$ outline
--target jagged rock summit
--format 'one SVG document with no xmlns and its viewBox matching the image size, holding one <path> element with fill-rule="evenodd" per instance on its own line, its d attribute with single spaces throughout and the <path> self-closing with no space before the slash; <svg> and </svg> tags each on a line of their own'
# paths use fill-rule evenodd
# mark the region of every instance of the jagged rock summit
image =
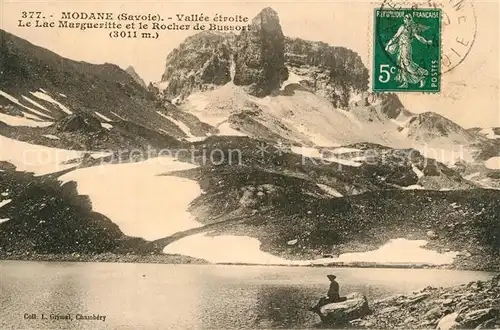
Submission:
<svg viewBox="0 0 500 330">
<path fill-rule="evenodd" d="M 194 35 L 188 38 L 167 56 L 165 71 L 158 86 L 166 98 L 171 100 L 175 103 L 180 102 L 194 92 L 214 89 L 233 81 L 235 85 L 243 86 L 248 93 L 254 96 L 264 97 L 279 89 L 283 81 L 288 80 L 288 71 L 285 65 L 285 37 L 280 26 L 278 14 L 272 8 L 264 8 L 252 21 L 250 31 L 244 31 L 239 35 L 206 31 Z"/>
<path fill-rule="evenodd" d="M 266 96 L 279 89 L 282 82 L 288 79 L 288 71 L 285 65 L 285 38 L 280 25 L 278 14 L 272 9 L 268 7 L 264 9 L 252 20 L 251 29 L 242 32 L 237 39 L 237 50 L 235 62 L 236 66 L 235 69 L 234 84 L 239 85 L 248 86 L 248 93 L 255 96 L 262 97 Z"/>
</svg>

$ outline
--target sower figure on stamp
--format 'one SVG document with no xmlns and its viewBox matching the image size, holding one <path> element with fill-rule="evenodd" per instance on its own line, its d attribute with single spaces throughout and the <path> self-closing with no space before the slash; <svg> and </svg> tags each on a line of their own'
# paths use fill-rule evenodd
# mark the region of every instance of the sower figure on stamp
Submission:
<svg viewBox="0 0 500 330">
<path fill-rule="evenodd" d="M 418 34 L 428 29 L 428 27 L 414 22 L 411 14 L 406 14 L 403 19 L 404 24 L 400 26 L 397 32 L 387 44 L 385 48 L 388 53 L 392 54 L 396 54 L 399 68 L 398 73 L 394 80 L 403 83 L 399 87 L 404 88 L 408 87 L 408 83 L 415 84 L 419 83 L 421 88 L 425 85 L 425 81 L 429 73 L 427 70 L 421 67 L 413 61 L 412 42 L 414 36 L 422 44 L 431 45 L 433 40 L 427 40 Z"/>
<path fill-rule="evenodd" d="M 340 297 L 339 290 L 339 283 L 335 281 L 336 277 L 335 275 L 327 275 L 328 279 L 330 280 L 330 284 L 328 292 L 326 297 L 322 297 L 319 301 L 315 306 L 310 308 L 311 311 L 319 311 L 319 309 L 323 306 L 327 304 L 346 301 L 346 297 Z"/>
</svg>

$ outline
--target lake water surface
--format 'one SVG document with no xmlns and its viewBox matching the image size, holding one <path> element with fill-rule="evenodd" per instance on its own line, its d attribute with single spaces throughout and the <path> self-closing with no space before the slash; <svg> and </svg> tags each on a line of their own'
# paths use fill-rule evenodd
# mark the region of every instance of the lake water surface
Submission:
<svg viewBox="0 0 500 330">
<path fill-rule="evenodd" d="M 206 329 L 267 328 L 314 328 L 320 319 L 306 309 L 328 290 L 326 274 L 335 273 L 343 295 L 356 291 L 365 294 L 370 301 L 401 293 L 406 293 L 429 286 L 450 286 L 480 279 L 489 279 L 493 274 L 483 272 L 419 269 L 328 268 L 249 266 L 181 265 L 143 264 L 0 261 L 0 329 Z M 106 315 L 105 321 L 76 320 L 76 314 L 90 315 L 95 314 Z M 52 314 L 66 315 L 71 314 L 72 320 L 40 320 L 42 312 L 47 319 Z M 35 314 L 38 319 L 25 319 L 25 315 Z"/>
</svg>

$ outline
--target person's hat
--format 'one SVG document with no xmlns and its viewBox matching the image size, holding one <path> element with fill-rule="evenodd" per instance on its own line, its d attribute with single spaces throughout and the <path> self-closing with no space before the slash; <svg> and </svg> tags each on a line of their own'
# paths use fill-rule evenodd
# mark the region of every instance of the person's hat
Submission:
<svg viewBox="0 0 500 330">
<path fill-rule="evenodd" d="M 336 276 L 331 274 L 326 276 L 331 280 L 337 279 L 336 278 Z"/>
</svg>

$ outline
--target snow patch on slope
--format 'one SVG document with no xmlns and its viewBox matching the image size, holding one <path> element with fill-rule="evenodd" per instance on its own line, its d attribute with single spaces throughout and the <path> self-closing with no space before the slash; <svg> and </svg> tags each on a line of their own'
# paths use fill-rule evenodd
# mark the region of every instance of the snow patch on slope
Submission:
<svg viewBox="0 0 500 330">
<path fill-rule="evenodd" d="M 414 165 L 412 163 L 412 169 L 415 174 L 416 174 L 418 178 L 420 178 L 424 176 L 424 173 Z"/>
<path fill-rule="evenodd" d="M 453 167 L 457 162 L 462 161 L 469 163 L 474 162 L 474 150 L 470 150 L 461 146 L 455 146 L 451 145 L 446 150 L 445 148 L 431 147 L 427 145 L 414 144 L 413 148 L 417 150 L 426 158 L 434 159 L 449 166 Z"/>
<path fill-rule="evenodd" d="M 8 199 L 4 200 L 0 200 L 0 208 L 1 208 L 6 205 L 10 203 L 12 201 L 11 199 Z"/>
<path fill-rule="evenodd" d="M 495 134 L 495 131 L 494 133 L 493 128 L 484 128 L 486 129 L 482 129 L 479 133 L 483 135 L 489 139 L 499 139 L 500 137 L 500 135 Z"/>
<path fill-rule="evenodd" d="M 489 159 L 485 162 L 485 166 L 490 169 L 496 170 L 500 170 L 500 156 L 496 156 L 498 157 L 493 157 Z"/>
<path fill-rule="evenodd" d="M 341 147 L 342 148 L 337 148 L 330 151 L 331 153 L 336 154 L 351 153 L 358 152 L 362 152 L 362 150 L 360 149 L 355 148 L 351 148 Z"/>
<path fill-rule="evenodd" d="M 104 120 L 108 122 L 112 121 L 111 119 L 96 111 L 94 111 L 97 116 Z"/>
<path fill-rule="evenodd" d="M 32 108 L 26 106 L 19 102 L 19 100 L 11 95 L 5 92 L 0 90 L 0 96 L 2 96 L 6 98 L 10 101 L 21 107 L 26 109 L 34 113 L 36 113 L 43 116 L 48 116 Z M 31 115 L 31 118 L 34 119 L 41 119 L 37 117 Z M 27 114 L 26 117 L 28 117 Z"/>
<path fill-rule="evenodd" d="M 319 187 L 332 196 L 337 197 L 343 197 L 343 195 L 335 189 L 327 185 L 323 184 L 317 184 L 318 188 Z"/>
<path fill-rule="evenodd" d="M 23 117 L 13 116 L 1 113 L 0 114 L 0 120 L 10 126 L 17 126 L 38 127 L 45 127 L 49 126 L 54 123 L 50 122 L 46 122 L 34 120 L 32 119 L 39 119 L 32 116 L 27 116 Z"/>
<path fill-rule="evenodd" d="M 234 79 L 236 69 L 236 65 L 234 57 L 234 54 L 231 53 L 230 58 L 231 63 L 230 64 L 230 81 L 232 82 Z"/>
<path fill-rule="evenodd" d="M 397 117 L 399 118 L 393 119 L 391 119 L 389 120 L 399 126 L 404 127 L 408 124 L 413 117 L 414 116 L 410 116 L 408 117 L 404 116 L 401 118 L 402 115 L 401 115 Z"/>
<path fill-rule="evenodd" d="M 464 175 L 464 179 L 469 180 L 471 180 L 476 177 L 480 175 L 480 172 L 476 172 L 469 175 L 465 176 Z"/>
<path fill-rule="evenodd" d="M 83 157 L 84 152 L 46 147 L 27 143 L 8 138 L 4 136 L 0 136 L 0 160 L 9 162 L 16 166 L 18 171 L 32 172 L 36 175 L 42 175 L 60 171 L 77 166 L 79 164 L 63 164 L 63 163 Z"/>
<path fill-rule="evenodd" d="M 319 151 L 318 149 L 309 147 L 300 147 L 292 146 L 291 149 L 292 152 L 300 155 L 307 158 L 318 158 L 325 162 L 329 162 L 336 163 L 347 166 L 356 167 L 362 166 L 362 162 L 366 161 L 366 157 L 362 156 L 358 156 L 350 158 L 351 159 L 339 158 L 332 155 L 326 156 Z M 354 151 L 362 150 L 351 148 L 338 148 L 333 150 L 333 151 L 337 150 L 336 154 L 349 153 Z"/>
<path fill-rule="evenodd" d="M 301 147 L 293 146 L 292 145 L 291 150 L 293 153 L 301 155 L 305 157 L 314 158 L 321 158 L 322 156 L 318 149 L 310 147 Z"/>
<path fill-rule="evenodd" d="M 110 111 L 111 113 L 117 117 L 122 120 L 127 120 L 123 118 L 123 117 L 116 113 L 112 111 Z"/>
<path fill-rule="evenodd" d="M 187 137 L 193 137 L 191 131 L 188 126 L 181 122 L 171 117 L 164 114 L 159 111 L 155 111 L 158 112 L 156 113 L 173 123 L 182 130 Z"/>
<path fill-rule="evenodd" d="M 241 132 L 230 127 L 229 121 L 228 123 L 227 121 L 220 124 L 216 127 L 219 131 L 218 135 L 227 136 L 247 136 L 247 135 Z"/>
<path fill-rule="evenodd" d="M 107 123 L 101 123 L 101 125 L 102 127 L 107 129 L 109 130 L 113 128 L 113 126 L 111 124 Z"/>
<path fill-rule="evenodd" d="M 44 137 L 49 138 L 47 139 L 59 140 L 59 137 L 49 134 L 45 134 L 47 135 L 41 135 Z"/>
<path fill-rule="evenodd" d="M 30 98 L 23 95 L 23 98 L 32 104 L 43 110 L 50 112 L 49 110 L 37 102 Z M 47 114 L 39 113 L 43 115 L 48 116 Z M 51 117 L 50 115 L 49 117 Z"/>
<path fill-rule="evenodd" d="M 355 167 L 359 167 L 362 166 L 361 160 L 362 161 L 366 160 L 366 158 L 364 157 L 355 157 L 351 159 L 344 159 L 331 156 L 329 157 L 325 157 L 324 159 L 330 162 L 332 162 L 347 166 Z"/>
<path fill-rule="evenodd" d="M 422 186 L 417 184 L 413 185 L 407 186 L 402 187 L 403 190 L 422 190 L 426 189 Z"/>
<path fill-rule="evenodd" d="M 320 134 L 313 131 L 304 126 L 304 124 L 298 124 L 300 125 L 295 125 L 294 128 L 299 132 L 305 135 L 314 145 L 319 146 L 338 146 L 339 144 L 331 141 Z M 293 121 L 282 119 L 286 122 L 291 125 L 294 125 Z"/>
<path fill-rule="evenodd" d="M 207 136 L 204 136 L 200 137 L 191 137 L 185 139 L 189 142 L 201 142 L 207 139 Z"/>
<path fill-rule="evenodd" d="M 200 226 L 187 210 L 191 202 L 201 194 L 201 189 L 196 181 L 178 177 L 159 175 L 168 172 L 196 168 L 197 166 L 191 164 L 179 162 L 171 157 L 158 157 L 137 163 L 117 164 L 108 164 L 75 170 L 60 177 L 63 182 L 76 181 L 79 194 L 88 195 L 92 202 L 93 210 L 109 217 L 125 234 L 130 236 L 141 237 L 147 240 L 153 240 L 171 235 L 177 232 Z"/>
<path fill-rule="evenodd" d="M 301 76 L 296 74 L 291 71 L 289 71 L 289 76 L 287 80 L 283 82 L 281 86 L 280 91 L 282 91 L 286 88 L 285 87 L 291 84 L 300 84 L 300 82 L 305 80 L 309 80 L 309 78 L 304 76 Z"/>
<path fill-rule="evenodd" d="M 40 99 L 52 103 L 56 105 L 63 111 L 68 114 L 72 114 L 72 111 L 71 111 L 65 106 L 59 102 L 55 100 L 49 95 L 44 91 L 41 89 L 39 89 L 43 92 L 35 91 L 37 92 L 30 92 L 31 94 Z"/>
</svg>

